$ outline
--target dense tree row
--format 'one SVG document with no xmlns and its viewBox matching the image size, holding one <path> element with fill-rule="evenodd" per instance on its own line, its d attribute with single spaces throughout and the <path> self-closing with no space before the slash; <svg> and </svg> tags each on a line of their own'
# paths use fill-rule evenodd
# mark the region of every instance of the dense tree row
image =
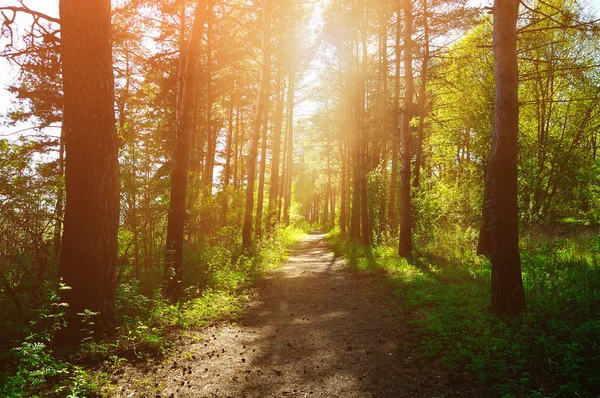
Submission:
<svg viewBox="0 0 600 398">
<path fill-rule="evenodd" d="M 519 222 L 523 228 L 569 218 L 596 222 L 598 214 L 597 139 L 599 115 L 598 100 L 598 22 L 584 12 L 577 1 L 528 1 L 519 8 L 516 1 L 498 1 L 484 16 L 461 1 L 434 1 L 362 2 L 342 0 L 330 3 L 326 11 L 322 62 L 326 67 L 316 94 L 321 106 L 309 124 L 307 142 L 322 142 L 316 151 L 306 144 L 309 171 L 298 176 L 299 198 L 308 217 L 330 227 L 334 225 L 333 210 L 337 203 L 328 199 L 333 191 L 338 195 L 340 233 L 355 242 L 380 243 L 395 236 L 400 256 L 409 257 L 415 252 L 414 238 L 422 249 L 445 233 L 481 226 L 478 252 L 490 255 L 493 266 L 493 308 L 499 312 L 523 309 L 518 240 Z M 312 183 L 305 184 L 306 174 L 312 175 Z"/>
<path fill-rule="evenodd" d="M 185 287 L 203 284 L 203 272 L 195 258 L 212 245 L 221 245 L 238 257 L 241 247 L 250 254 L 262 239 L 268 239 L 280 223 L 288 226 L 291 220 L 295 87 L 295 82 L 302 79 L 301 63 L 308 62 L 306 49 L 310 42 L 300 39 L 300 29 L 311 13 L 310 6 L 294 1 L 248 3 L 176 0 L 172 1 L 123 1 L 113 11 L 109 1 L 61 2 L 60 20 L 23 7 L 9 7 L 4 11 L 33 17 L 28 40 L 19 48 L 17 27 L 8 22 L 4 27 L 7 36 L 14 38 L 14 45 L 6 47 L 4 55 L 23 71 L 11 89 L 18 97 L 9 115 L 11 124 L 35 122 L 36 138 L 21 137 L 20 142 L 3 141 L 3 171 L 13 170 L 21 184 L 2 184 L 7 206 L 3 209 L 2 228 L 10 231 L 1 253 L 10 263 L 3 270 L 3 279 L 12 290 L 31 289 L 28 270 L 39 267 L 40 281 L 54 280 L 55 269 L 69 287 L 63 298 L 71 304 L 73 319 L 85 309 L 100 313 L 105 325 L 111 325 L 116 281 L 134 277 L 142 282 L 148 294 L 162 284 L 164 294 L 176 302 Z M 62 122 L 60 136 L 48 128 Z M 21 307 L 22 295 L 14 293 L 14 305 Z M 50 260 L 52 274 L 45 275 Z M 29 309 L 20 308 L 24 319 Z"/>
<path fill-rule="evenodd" d="M 207 271 L 198 269 L 198 259 L 218 245 L 234 256 L 250 252 L 278 228 L 301 216 L 328 229 L 338 227 L 342 236 L 365 245 L 393 240 L 401 257 L 409 257 L 444 233 L 471 228 L 480 229 L 478 251 L 491 257 L 493 268 L 493 308 L 499 312 L 523 309 L 518 240 L 519 227 L 568 218 L 598 221 L 597 141 L 599 114 L 598 26 L 576 0 L 497 1 L 486 16 L 462 0 L 337 0 L 318 5 L 296 1 L 126 0 L 112 10 L 109 0 L 60 1 L 60 19 L 23 7 L 4 7 L 3 35 L 11 41 L 2 54 L 21 69 L 19 78 L 10 89 L 17 97 L 7 119 L 11 124 L 34 123 L 35 138 L 22 133 L 20 141 L 2 140 L 1 229 L 2 281 L 7 296 L 23 319 L 28 317 L 18 291 L 33 280 L 40 286 L 57 272 L 72 289 L 64 293 L 75 314 L 87 309 L 98 313 L 110 325 L 117 279 L 143 280 L 149 294 L 160 286 L 165 296 L 175 302 L 190 285 L 201 285 Z M 308 94 L 318 106 L 309 118 L 297 116 L 297 105 Z M 20 38 L 13 21 L 20 14 L 29 15 L 31 28 Z M 310 93 L 304 92 L 312 69 L 319 70 L 319 85 Z M 317 47 L 307 27 L 321 27 Z"/>
</svg>

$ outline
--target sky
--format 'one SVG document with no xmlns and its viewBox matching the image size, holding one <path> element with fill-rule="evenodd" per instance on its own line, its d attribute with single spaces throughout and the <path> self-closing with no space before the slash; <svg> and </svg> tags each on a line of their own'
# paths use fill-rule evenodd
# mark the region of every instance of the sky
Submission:
<svg viewBox="0 0 600 398">
<path fill-rule="evenodd" d="M 10 105 L 11 95 L 5 88 L 13 82 L 18 71 L 11 67 L 5 59 L 0 58 L 0 116 L 6 113 Z M 59 0 L 24 0 L 25 4 L 31 9 L 45 13 L 51 16 L 58 17 L 58 4 Z M 588 2 L 591 12 L 600 17 L 600 0 L 583 0 Z M 492 4 L 492 0 L 471 0 L 471 4 L 475 6 L 484 6 Z M 12 5 L 18 6 L 20 4 L 15 0 L 0 0 L 0 4 L 9 6 Z M 16 22 L 22 27 L 26 27 L 29 20 L 27 17 L 20 17 Z M 0 138 L 5 134 L 14 132 L 15 128 L 8 128 L 4 127 L 0 132 Z M 299 114 L 310 113 L 311 104 L 304 104 L 305 109 L 299 109 Z M 20 125 L 17 129 L 22 128 Z"/>
<path fill-rule="evenodd" d="M 4 58 L 0 58 L 0 124 L 4 114 L 6 114 L 10 106 L 12 94 L 7 91 L 7 87 L 15 80 L 18 72 L 15 67 L 12 67 Z M 42 12 L 54 17 L 58 17 L 58 0 L 25 0 L 25 5 L 31 9 Z M 15 131 L 23 128 L 23 126 L 19 126 L 14 128 L 0 127 L 0 139 L 5 134 L 10 134 Z M 19 27 L 24 28 L 32 20 L 28 17 L 24 16 L 20 16 L 16 21 Z M 0 5 L 7 6 L 19 6 L 18 2 L 14 0 L 0 0 Z M 5 45 L 6 41 L 0 41 L 0 45 Z M 14 134 L 6 138 L 15 138 Z M 9 18 L 12 15 L 8 14 Z"/>
</svg>

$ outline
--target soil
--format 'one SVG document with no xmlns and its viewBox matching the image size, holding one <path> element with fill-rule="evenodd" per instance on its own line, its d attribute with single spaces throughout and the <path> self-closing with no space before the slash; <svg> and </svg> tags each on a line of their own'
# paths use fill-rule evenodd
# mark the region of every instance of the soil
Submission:
<svg viewBox="0 0 600 398">
<path fill-rule="evenodd" d="M 118 387 L 111 395 L 125 397 L 294 397 L 419 397 L 486 396 L 485 391 L 475 389 L 446 371 L 438 369 L 434 362 L 421 360 L 415 343 L 408 335 L 406 322 L 393 315 L 390 291 L 381 282 L 381 276 L 349 270 L 342 259 L 335 258 L 323 235 L 315 233 L 310 235 L 291 251 L 286 266 L 272 272 L 257 285 L 255 296 L 242 317 L 235 324 L 220 325 L 193 332 L 179 338 L 176 351 L 172 356 L 140 366 L 127 365 L 125 371 L 116 380 Z"/>
</svg>

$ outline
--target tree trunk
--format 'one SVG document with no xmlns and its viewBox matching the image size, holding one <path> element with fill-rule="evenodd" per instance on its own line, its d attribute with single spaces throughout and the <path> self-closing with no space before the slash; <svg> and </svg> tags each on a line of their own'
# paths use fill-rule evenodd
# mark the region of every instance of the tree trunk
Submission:
<svg viewBox="0 0 600 398">
<path fill-rule="evenodd" d="M 494 15 L 493 32 L 494 70 L 496 87 L 495 96 L 494 140 L 491 154 L 488 180 L 490 185 L 491 234 L 492 246 L 491 254 L 492 272 L 492 310 L 496 313 L 517 313 L 523 310 L 525 306 L 518 241 L 517 163 L 518 155 L 519 108 L 518 99 L 518 70 L 516 44 L 516 30 L 519 0 L 496 0 L 493 10 Z"/>
<path fill-rule="evenodd" d="M 346 193 L 348 184 L 347 183 L 347 165 L 346 152 L 348 144 L 345 105 L 346 94 L 344 88 L 344 78 L 342 60 L 342 55 L 340 54 L 338 65 L 340 73 L 338 108 L 339 117 L 338 124 L 338 135 L 339 137 L 338 144 L 340 160 L 341 173 L 340 192 L 340 217 L 339 221 L 340 225 L 340 234 L 342 237 L 346 237 L 347 231 L 347 197 Z"/>
<path fill-rule="evenodd" d="M 165 295 L 175 302 L 179 297 L 182 277 L 184 229 L 186 208 L 186 196 L 188 177 L 188 172 L 190 164 L 190 146 L 195 127 L 196 92 L 197 88 L 200 53 L 200 43 L 202 39 L 207 12 L 207 0 L 198 0 L 191 35 L 187 46 L 185 67 L 183 71 L 181 108 L 177 122 L 177 138 L 172 171 L 170 205 L 168 214 L 165 265 Z"/>
<path fill-rule="evenodd" d="M 335 191 L 330 183 L 329 185 L 330 189 L 330 229 L 333 229 L 335 226 L 335 203 L 336 205 Z"/>
<path fill-rule="evenodd" d="M 186 25 L 186 0 L 178 0 L 179 14 L 179 37 L 178 48 L 179 52 L 178 67 L 178 74 L 177 79 L 175 113 L 176 121 L 180 119 L 181 105 L 183 94 L 183 81 L 186 57 L 186 43 L 185 39 Z"/>
<path fill-rule="evenodd" d="M 400 229 L 399 250 L 398 252 L 401 257 L 411 257 L 412 251 L 411 223 L 411 138 L 410 123 L 414 92 L 414 88 L 412 62 L 412 32 L 413 18 L 410 0 L 403 0 L 404 22 L 404 68 L 406 85 L 402 111 L 401 126 L 401 142 L 402 146 L 401 169 L 400 210 Z"/>
<path fill-rule="evenodd" d="M 400 129 L 399 125 L 400 117 L 400 51 L 401 21 L 400 14 L 401 1 L 398 0 L 397 20 L 396 25 L 395 52 L 394 100 L 393 129 L 392 134 L 391 157 L 390 193 L 390 199 L 388 207 L 388 224 L 391 229 L 395 230 L 397 225 L 396 214 L 397 203 L 396 202 L 398 166 L 398 160 Z"/>
<path fill-rule="evenodd" d="M 212 193 L 214 170 L 218 129 L 215 129 L 212 122 L 213 97 L 212 92 L 212 35 L 213 2 L 211 0 L 208 7 L 206 32 L 207 30 L 206 41 L 207 60 L 206 69 L 206 91 L 207 95 L 206 114 L 206 142 L 207 146 L 203 177 L 203 187 L 202 194 L 210 197 Z"/>
<path fill-rule="evenodd" d="M 235 137 L 234 160 L 233 183 L 233 188 L 236 193 L 239 189 L 239 177 L 238 170 L 240 161 L 242 161 L 242 157 L 239 150 L 241 146 L 243 149 L 243 142 L 241 145 L 240 128 L 240 102 L 238 96 L 238 100 L 236 104 L 235 129 Z"/>
<path fill-rule="evenodd" d="M 226 160 L 224 170 L 222 200 L 222 207 L 221 224 L 226 226 L 227 218 L 229 199 L 229 189 L 231 177 L 231 163 L 232 151 L 233 129 L 234 98 L 235 94 L 231 94 L 229 99 L 228 122 L 228 126 L 226 146 Z M 233 91 L 235 92 L 235 81 L 234 83 Z"/>
<path fill-rule="evenodd" d="M 287 123 L 287 133 L 288 137 L 286 161 L 287 165 L 285 178 L 286 178 L 284 198 L 283 219 L 286 226 L 290 225 L 290 214 L 292 191 L 292 181 L 293 159 L 293 150 L 294 106 L 295 74 L 291 71 L 289 80 L 288 97 L 288 102 L 287 106 L 288 110 Z"/>
<path fill-rule="evenodd" d="M 428 9 L 427 0 L 423 0 L 424 35 L 424 53 L 421 68 L 420 105 L 418 132 L 418 140 L 416 150 L 416 154 L 413 185 L 415 189 L 419 189 L 420 179 L 420 173 L 423 161 L 423 147 L 425 122 L 428 112 L 427 96 L 428 68 L 430 55 L 429 40 Z"/>
<path fill-rule="evenodd" d="M 332 192 L 331 181 L 331 173 L 332 175 L 331 166 L 331 158 L 330 154 L 332 150 L 331 143 L 331 133 L 327 131 L 327 155 L 326 153 L 327 161 L 327 180 L 325 200 L 324 207 L 324 220 L 323 224 L 325 229 L 329 230 L 334 227 L 332 222 L 330 225 L 329 218 L 329 210 L 331 199 Z M 331 210 L 333 213 L 333 208 Z"/>
<path fill-rule="evenodd" d="M 64 282 L 72 289 L 63 291 L 63 299 L 69 304 L 68 315 L 69 324 L 63 335 L 65 343 L 78 343 L 82 319 L 76 315 L 87 310 L 101 313 L 95 323 L 108 329 L 112 324 L 116 283 L 117 237 L 119 218 L 118 144 L 115 124 L 114 101 L 114 81 L 112 59 L 111 26 L 111 2 L 107 0 L 61 0 L 59 4 L 61 23 L 61 40 L 64 104 L 63 125 L 65 134 L 66 164 L 66 203 L 62 244 L 58 271 Z"/>
<path fill-rule="evenodd" d="M 379 131 L 375 139 L 377 146 L 378 155 L 376 161 L 374 161 L 374 169 L 380 166 L 380 171 L 384 177 L 387 175 L 387 159 L 389 135 L 389 126 L 388 119 L 389 115 L 388 92 L 388 78 L 387 37 L 387 7 L 383 6 L 380 10 L 379 37 L 380 46 L 379 53 L 379 80 L 378 84 L 380 91 L 378 100 L 379 104 L 379 121 L 378 125 Z M 386 209 L 388 198 L 384 191 L 380 195 L 378 214 L 377 220 L 379 232 L 383 231 L 384 227 L 387 223 L 387 218 Z"/>
<path fill-rule="evenodd" d="M 226 160 L 224 168 L 224 174 L 223 185 L 225 189 L 229 187 L 231 182 L 231 163 L 232 151 L 233 129 L 234 100 L 235 94 L 231 94 L 229 99 L 230 101 L 228 113 L 228 126 L 226 146 Z"/>
<path fill-rule="evenodd" d="M 359 166 L 360 177 L 361 237 L 363 245 L 368 245 L 371 243 L 370 232 L 370 227 L 368 207 L 367 186 L 367 158 L 368 136 L 366 118 L 366 110 L 365 81 L 367 73 L 368 64 L 367 37 L 367 3 L 365 0 L 364 15 L 362 19 L 363 25 L 361 34 L 362 38 L 362 59 L 360 75 L 360 81 L 358 89 L 359 123 Z"/>
<path fill-rule="evenodd" d="M 286 122 L 289 117 L 289 106 L 286 105 L 285 113 L 286 117 L 285 139 L 283 144 L 282 163 L 282 171 L 280 177 L 280 181 L 279 185 L 277 218 L 278 223 L 281 223 L 282 219 L 283 207 L 283 199 L 287 191 L 286 187 L 287 181 L 287 155 L 289 143 L 290 139 L 289 138 L 290 133 L 289 130 L 289 123 Z M 290 91 L 289 86 L 289 79 L 288 84 L 287 95 L 289 96 Z"/>
<path fill-rule="evenodd" d="M 54 258 L 59 259 L 62 232 L 64 209 L 64 190 L 62 180 L 64 177 L 64 164 L 65 144 L 64 123 L 61 128 L 61 132 L 59 148 L 58 171 L 59 177 L 61 181 L 58 187 L 57 197 L 54 215 L 55 221 L 53 235 L 53 247 L 52 249 Z"/>
<path fill-rule="evenodd" d="M 245 133 L 244 126 L 244 118 L 243 107 L 242 112 L 240 118 L 240 147 L 239 160 L 241 164 L 240 167 L 240 174 L 238 190 L 243 190 L 244 186 L 244 181 L 246 160 L 244 156 Z"/>
<path fill-rule="evenodd" d="M 359 78 L 355 80 L 354 95 L 352 99 L 354 111 L 352 116 L 352 135 L 351 139 L 352 157 L 350 162 L 352 171 L 352 198 L 351 209 L 350 232 L 350 240 L 355 243 L 359 242 L 360 236 L 360 223 L 361 209 L 360 205 L 361 193 L 361 184 L 360 177 L 361 171 L 360 162 L 361 154 L 360 150 L 361 132 L 360 115 L 361 111 L 360 107 L 361 95 L 360 90 L 364 90 L 364 87 L 361 87 Z"/>
<path fill-rule="evenodd" d="M 280 189 L 279 184 L 279 174 L 281 151 L 281 141 L 283 110 L 283 95 L 282 74 L 282 68 L 281 63 L 278 59 L 276 86 L 275 113 L 274 117 L 273 146 L 272 153 L 268 208 L 267 231 L 272 232 L 276 224 L 278 198 Z"/>
<path fill-rule="evenodd" d="M 269 83 L 270 57 L 270 12 L 271 0 L 265 0 L 263 12 L 262 55 L 262 64 L 259 89 L 257 97 L 255 116 L 252 135 L 250 152 L 248 158 L 248 165 L 246 195 L 246 201 L 242 236 L 243 240 L 243 249 L 249 249 L 252 245 L 252 223 L 254 207 L 254 196 L 256 173 L 256 167 L 258 152 L 258 148 L 267 92 Z"/>
<path fill-rule="evenodd" d="M 270 56 L 267 60 L 267 84 L 265 90 L 265 104 L 263 114 L 263 122 L 262 135 L 261 139 L 262 143 L 261 150 L 261 158 L 259 172 L 259 179 L 255 227 L 255 233 L 258 238 L 262 235 L 262 220 L 263 214 L 264 192 L 266 172 L 266 162 L 268 143 L 268 125 L 270 101 L 270 85 L 271 81 L 270 77 L 271 73 L 271 61 Z M 270 42 L 266 44 L 270 46 Z"/>
</svg>

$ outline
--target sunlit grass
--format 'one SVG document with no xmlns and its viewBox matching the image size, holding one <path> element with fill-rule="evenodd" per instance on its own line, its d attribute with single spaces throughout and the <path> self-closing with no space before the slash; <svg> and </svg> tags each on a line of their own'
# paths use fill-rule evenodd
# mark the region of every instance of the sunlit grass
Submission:
<svg viewBox="0 0 600 398">
<path fill-rule="evenodd" d="M 442 249 L 430 246 L 435 255 L 422 251 L 412 260 L 400 259 L 396 254 L 396 246 L 378 246 L 369 250 L 342 240 L 336 230 L 330 236 L 337 253 L 346 257 L 349 265 L 359 271 L 380 274 L 390 283 L 397 302 L 396 315 L 409 325 L 413 335 L 419 342 L 420 354 L 423 358 L 442 362 L 458 376 L 476 379 L 509 396 L 544 396 L 586 394 L 600 387 L 600 308 L 600 272 L 598 257 L 598 238 L 580 238 L 575 245 L 572 240 L 550 239 L 543 245 L 537 245 L 535 251 L 522 250 L 523 277 L 528 309 L 521 317 L 498 317 L 489 312 L 490 300 L 491 274 L 489 260 L 475 255 L 471 249 L 456 247 L 447 251 L 448 257 L 438 256 L 451 240 L 466 242 L 473 241 L 470 237 L 446 235 L 442 239 Z"/>
<path fill-rule="evenodd" d="M 82 396 L 98 395 L 100 391 L 112 391 L 104 374 L 109 370 L 113 373 L 122 363 L 132 360 L 148 360 L 168 354 L 173 347 L 172 332 L 177 331 L 190 331 L 217 323 L 232 322 L 242 313 L 250 297 L 249 290 L 254 282 L 269 270 L 280 266 L 286 261 L 288 248 L 305 237 L 310 225 L 299 224 L 279 229 L 268 238 L 262 240 L 250 255 L 239 255 L 235 257 L 232 251 L 221 247 L 203 248 L 203 253 L 189 253 L 186 257 L 187 284 L 181 300 L 173 305 L 162 296 L 159 283 L 153 283 L 161 278 L 149 273 L 144 281 L 151 284 L 143 289 L 142 284 L 131 276 L 131 269 L 126 273 L 130 277 L 118 285 L 116 300 L 116 316 L 118 323 L 116 334 L 108 340 L 86 339 L 74 356 L 75 362 L 99 364 L 104 371 L 90 372 L 85 367 L 75 366 L 57 356 L 48 342 L 53 338 L 54 329 L 47 329 L 31 334 L 14 353 L 16 372 L 0 374 L 0 396 L 35 396 L 45 389 L 63 395 L 73 391 Z M 192 271 L 199 273 L 194 278 L 188 277 Z M 62 317 L 56 317 L 55 322 L 62 323 Z M 59 294 L 53 294 L 54 300 L 59 300 Z M 40 321 L 48 318 L 42 314 Z"/>
</svg>

